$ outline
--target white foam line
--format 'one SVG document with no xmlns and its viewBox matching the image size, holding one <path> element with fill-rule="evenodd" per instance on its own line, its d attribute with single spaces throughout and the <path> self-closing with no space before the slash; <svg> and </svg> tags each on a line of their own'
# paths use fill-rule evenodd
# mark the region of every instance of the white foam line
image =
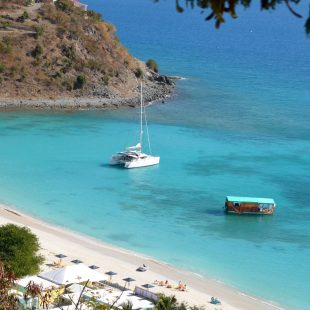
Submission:
<svg viewBox="0 0 310 310">
<path fill-rule="evenodd" d="M 250 295 L 246 294 L 242 292 L 238 292 L 238 294 L 246 297 L 253 300 L 261 302 L 263 304 L 265 304 L 279 310 L 285 310 L 284 308 L 277 306 L 270 302 L 264 301 L 258 298 L 256 298 Z"/>
<path fill-rule="evenodd" d="M 203 275 L 196 273 L 192 273 L 195 275 L 200 278 L 204 278 Z"/>
</svg>

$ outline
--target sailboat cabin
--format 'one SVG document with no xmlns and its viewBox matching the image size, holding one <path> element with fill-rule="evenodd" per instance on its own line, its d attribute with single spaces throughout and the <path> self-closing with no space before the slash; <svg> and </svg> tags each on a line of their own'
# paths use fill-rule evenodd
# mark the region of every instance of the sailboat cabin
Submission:
<svg viewBox="0 0 310 310">
<path fill-rule="evenodd" d="M 275 209 L 276 205 L 273 199 L 269 198 L 264 198 L 244 197 L 232 196 L 228 196 L 226 197 L 225 206 L 225 210 L 227 213 L 244 214 L 259 214 L 268 215 L 273 214 Z"/>
</svg>

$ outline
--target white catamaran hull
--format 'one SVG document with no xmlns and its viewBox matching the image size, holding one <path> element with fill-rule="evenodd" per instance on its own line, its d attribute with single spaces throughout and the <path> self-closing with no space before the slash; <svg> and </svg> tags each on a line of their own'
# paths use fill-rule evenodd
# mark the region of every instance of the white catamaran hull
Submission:
<svg viewBox="0 0 310 310">
<path fill-rule="evenodd" d="M 133 168 L 137 168 L 149 166 L 155 165 L 159 164 L 160 160 L 160 157 L 149 156 L 149 157 L 137 159 L 130 162 L 126 162 L 124 165 L 125 168 L 129 169 Z"/>
<path fill-rule="evenodd" d="M 144 167 L 149 166 L 155 165 L 159 164 L 160 160 L 160 157 L 151 156 L 143 157 L 144 158 L 131 159 L 130 161 L 122 159 L 121 157 L 113 156 L 110 162 L 110 165 L 120 165 L 127 169 Z"/>
</svg>

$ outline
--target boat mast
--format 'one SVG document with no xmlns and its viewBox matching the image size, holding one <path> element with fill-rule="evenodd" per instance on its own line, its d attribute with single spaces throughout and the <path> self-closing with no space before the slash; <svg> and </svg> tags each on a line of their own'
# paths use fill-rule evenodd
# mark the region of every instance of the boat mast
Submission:
<svg viewBox="0 0 310 310">
<path fill-rule="evenodd" d="M 140 141 L 141 150 L 142 152 L 142 146 L 143 130 L 143 87 L 142 82 L 141 80 L 140 89 L 140 139 L 139 143 Z"/>
</svg>

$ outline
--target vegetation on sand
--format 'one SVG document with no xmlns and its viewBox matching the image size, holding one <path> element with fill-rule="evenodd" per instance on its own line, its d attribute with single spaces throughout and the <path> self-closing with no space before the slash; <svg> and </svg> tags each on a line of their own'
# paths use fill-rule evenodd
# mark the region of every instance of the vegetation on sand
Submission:
<svg viewBox="0 0 310 310">
<path fill-rule="evenodd" d="M 25 227 L 21 227 L 11 224 L 0 226 L 0 259 L 3 263 L 5 268 L 13 273 L 17 277 L 21 277 L 38 273 L 40 265 L 43 261 L 43 259 L 38 253 L 40 247 L 38 239 L 29 229 Z"/>
</svg>

